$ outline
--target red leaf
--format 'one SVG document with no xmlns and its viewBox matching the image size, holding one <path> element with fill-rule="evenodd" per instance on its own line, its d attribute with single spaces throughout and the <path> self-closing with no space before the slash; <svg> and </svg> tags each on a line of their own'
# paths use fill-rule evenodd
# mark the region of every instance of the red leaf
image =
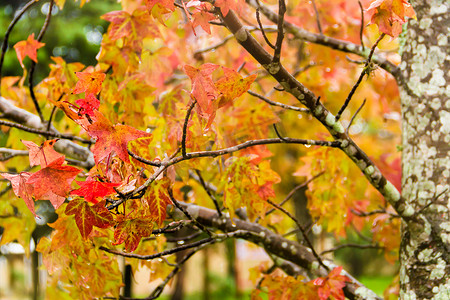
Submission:
<svg viewBox="0 0 450 300">
<path fill-rule="evenodd" d="M 37 50 L 45 45 L 45 43 L 38 42 L 38 41 L 34 39 L 34 33 L 32 33 L 27 39 L 26 41 L 21 41 L 15 44 L 14 47 L 15 50 L 20 63 L 23 68 L 24 68 L 23 61 L 23 59 L 27 56 L 35 62 L 37 63 Z"/>
<path fill-rule="evenodd" d="M 153 225 L 153 221 L 149 219 L 134 219 L 130 220 L 126 220 L 119 223 L 116 228 L 114 234 L 115 241 L 114 245 L 125 243 L 125 251 L 131 252 L 135 250 L 138 246 L 141 238 L 150 236 L 152 233 Z"/>
<path fill-rule="evenodd" d="M 89 177 L 85 182 L 77 181 L 77 184 L 80 185 L 80 188 L 72 191 L 71 192 L 72 195 L 76 195 L 83 196 L 85 200 L 94 204 L 99 202 L 98 199 L 108 195 L 115 194 L 116 192 L 113 187 L 116 187 L 120 185 L 120 183 L 116 183 L 100 182 L 91 177 Z"/>
<path fill-rule="evenodd" d="M 78 227 L 83 238 L 86 239 L 91 232 L 94 226 L 102 228 L 107 228 L 114 224 L 113 216 L 104 206 L 104 202 L 98 203 L 92 206 L 87 202 L 81 199 L 74 199 L 68 203 L 68 204 L 64 212 L 68 215 L 75 215 L 75 221 Z"/>
<path fill-rule="evenodd" d="M 89 114 L 87 115 L 92 116 L 94 115 L 94 111 L 98 110 L 100 105 L 100 101 L 96 98 L 94 94 L 90 93 L 85 96 L 87 97 L 83 99 L 79 99 L 74 102 L 80 106 L 79 113 L 82 114 Z"/>
<path fill-rule="evenodd" d="M 30 141 L 26 141 L 22 140 L 22 143 L 27 147 L 29 151 L 29 155 L 30 165 L 31 166 L 41 165 L 41 167 L 45 167 L 54 161 L 65 156 L 52 149 L 54 145 L 59 139 L 54 139 L 45 141 L 39 147 L 34 143 Z"/>
<path fill-rule="evenodd" d="M 96 121 L 87 128 L 89 135 L 97 139 L 96 143 L 92 148 L 95 160 L 97 163 L 105 158 L 113 151 L 117 154 L 122 161 L 126 162 L 130 162 L 127 150 L 127 145 L 129 141 L 144 137 L 148 137 L 152 136 L 152 134 L 141 131 L 129 126 L 119 124 L 113 125 L 100 112 L 96 111 L 95 112 Z"/>
<path fill-rule="evenodd" d="M 33 190 L 33 186 L 27 183 L 28 180 L 32 173 L 24 172 L 19 173 L 21 174 L 15 174 L 1 173 L 0 175 L 9 180 L 10 180 L 15 195 L 23 199 L 25 203 L 31 212 L 36 216 L 34 206 L 34 202 L 32 198 Z"/>
<path fill-rule="evenodd" d="M 57 208 L 61 205 L 71 189 L 71 184 L 77 175 L 81 170 L 71 166 L 62 165 L 64 162 L 64 156 L 62 156 L 29 177 L 27 183 L 33 185 L 33 193 L 36 200 L 43 199 L 49 199 L 55 208 Z"/>
<path fill-rule="evenodd" d="M 77 72 L 75 73 L 79 80 L 76 84 L 75 88 L 73 91 L 74 94 L 79 94 L 83 92 L 87 93 L 86 94 L 86 95 L 91 93 L 93 94 L 97 94 L 100 92 L 102 83 L 106 77 L 106 74 L 101 72 L 95 71 L 93 72 L 85 71 L 83 72 Z"/>
<path fill-rule="evenodd" d="M 344 293 L 342 289 L 350 279 L 346 276 L 340 274 L 342 270 L 342 266 L 335 268 L 329 273 L 327 277 L 320 277 L 313 280 L 313 284 L 318 287 L 318 295 L 320 300 L 327 300 L 331 294 L 334 298 L 334 299 L 339 300 L 344 300 L 345 298 Z"/>
<path fill-rule="evenodd" d="M 203 64 L 200 68 L 196 68 L 189 65 L 185 65 L 184 68 L 185 73 L 190 77 L 192 83 L 191 92 L 191 96 L 196 100 L 201 111 L 200 113 L 203 114 L 203 117 L 208 117 L 216 111 L 213 107 L 212 101 L 217 98 L 217 90 L 214 84 L 212 77 L 212 72 L 220 66 L 210 63 L 206 63 L 208 64 Z"/>
</svg>

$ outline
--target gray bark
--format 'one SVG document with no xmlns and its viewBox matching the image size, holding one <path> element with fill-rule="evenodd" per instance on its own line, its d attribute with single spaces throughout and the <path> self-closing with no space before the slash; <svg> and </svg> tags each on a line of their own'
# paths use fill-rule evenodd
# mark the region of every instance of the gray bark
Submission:
<svg viewBox="0 0 450 300">
<path fill-rule="evenodd" d="M 402 62 L 400 68 L 412 93 L 405 87 L 401 87 L 402 109 L 402 140 L 403 148 L 402 157 L 403 167 L 402 194 L 414 222 L 403 223 L 400 255 L 401 264 L 400 275 L 400 299 L 450 299 L 450 206 L 449 201 L 450 179 L 450 88 L 448 84 L 450 59 L 448 52 L 448 33 L 449 23 L 448 2 L 443 0 L 421 1 L 411 1 L 417 15 L 417 20 L 410 20 L 402 40 Z"/>
</svg>

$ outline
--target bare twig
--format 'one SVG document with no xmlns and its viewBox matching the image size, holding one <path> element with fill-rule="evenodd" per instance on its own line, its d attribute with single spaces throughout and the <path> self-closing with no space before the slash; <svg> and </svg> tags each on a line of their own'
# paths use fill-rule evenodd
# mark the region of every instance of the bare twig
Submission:
<svg viewBox="0 0 450 300">
<path fill-rule="evenodd" d="M 2 125 L 17 128 L 24 131 L 37 134 L 64 139 L 77 141 L 88 144 L 94 143 L 90 140 L 86 140 L 77 136 L 66 134 L 59 133 L 32 128 L 19 124 L 7 121 L 1 120 L 0 121 L 0 125 Z"/>
<path fill-rule="evenodd" d="M 371 62 L 372 57 L 374 53 L 375 49 L 381 40 L 384 38 L 385 34 L 383 32 L 372 47 L 366 62 L 360 75 L 357 81 L 353 87 L 352 88 L 343 105 L 337 114 L 336 113 L 335 120 L 337 121 L 339 120 L 342 114 L 348 105 L 353 95 L 356 91 L 356 90 L 362 81 L 362 80 L 366 74 L 370 74 L 370 70 L 369 65 Z"/>
<path fill-rule="evenodd" d="M 315 250 L 305 231 L 303 227 L 295 217 L 286 210 L 277 204 L 273 202 L 269 199 L 267 199 L 267 202 L 282 212 L 295 222 L 297 226 L 300 230 L 305 241 L 310 249 L 311 249 L 312 253 L 320 265 L 324 267 L 327 271 L 328 270 L 330 269 L 325 265 L 320 257 Z"/>
<path fill-rule="evenodd" d="M 157 167 L 161 166 L 161 162 L 159 162 L 148 160 L 139 156 L 133 152 L 129 149 L 127 149 L 129 155 L 133 157 L 135 159 L 145 164 Z"/>
<path fill-rule="evenodd" d="M 358 0 L 359 8 L 360 6 L 361 18 L 360 35 L 360 39 L 362 50 L 363 51 L 365 51 L 365 48 L 363 40 L 364 21 L 364 9 L 360 0 Z"/>
<path fill-rule="evenodd" d="M 272 63 L 277 64 L 280 62 L 281 54 L 282 44 L 284 37 L 284 16 L 286 11 L 286 7 L 285 0 L 278 0 L 279 5 L 278 12 L 278 19 L 277 28 L 278 30 L 277 37 L 274 54 L 273 56 Z"/>
<path fill-rule="evenodd" d="M 295 111 L 308 113 L 310 112 L 309 109 L 296 107 L 294 106 L 287 105 L 279 102 L 273 101 L 265 97 L 264 96 L 250 90 L 248 90 L 247 93 L 260 99 L 271 105 L 281 107 L 285 109 L 293 110 Z"/>
<path fill-rule="evenodd" d="M 361 105 L 357 110 L 353 116 L 352 117 L 346 129 L 346 133 L 347 135 L 349 134 L 349 130 L 351 126 L 354 121 L 354 120 L 358 114 L 362 109 L 366 102 L 366 99 L 364 99 Z"/>
<path fill-rule="evenodd" d="M 260 17 L 259 8 L 257 8 L 256 11 L 256 18 L 261 31 L 263 37 L 266 42 L 272 49 L 276 49 L 276 48 L 270 41 L 267 37 L 265 33 L 264 28 L 261 22 Z"/>
<path fill-rule="evenodd" d="M 320 253 L 320 255 L 325 255 L 323 254 L 334 252 L 341 249 L 345 248 L 349 248 L 366 249 L 381 249 L 385 248 L 377 244 L 373 245 L 373 244 L 364 245 L 349 243 L 348 244 L 344 244 L 325 250 Z"/>
<path fill-rule="evenodd" d="M 320 20 L 319 12 L 316 5 L 315 0 L 312 0 L 312 3 L 315 13 L 317 26 L 320 34 L 323 34 L 323 32 Z"/>
<path fill-rule="evenodd" d="M 48 122 L 47 127 L 47 131 L 50 131 L 51 129 L 51 124 L 54 114 L 56 111 L 57 107 L 55 106 L 54 106 L 51 112 Z M 62 97 L 66 94 L 64 93 L 62 93 L 58 99 L 57 102 L 61 101 Z"/>
<path fill-rule="evenodd" d="M 183 126 L 182 140 L 181 142 L 182 156 L 185 157 L 186 157 L 186 141 L 187 131 L 187 127 L 190 117 L 192 110 L 194 107 L 196 103 L 196 102 L 194 99 L 191 104 L 189 106 L 186 113 L 185 120 Z"/>
<path fill-rule="evenodd" d="M 201 184 L 203 188 L 208 195 L 212 200 L 215 206 L 217 213 L 218 211 L 219 216 L 222 216 L 222 213 L 219 205 L 217 200 L 212 194 L 206 183 L 201 175 L 200 171 L 196 169 L 196 173 Z"/>
<path fill-rule="evenodd" d="M 12 30 L 16 24 L 27 10 L 34 4 L 37 2 L 35 0 L 31 0 L 17 13 L 11 22 L 6 30 L 1 49 L 0 64 L 0 82 L 1 84 L 2 74 L 2 68 L 6 51 L 8 46 L 8 42 L 9 36 Z M 0 94 L 1 96 L 1 92 L 0 90 Z"/>
<path fill-rule="evenodd" d="M 34 93 L 34 85 L 33 81 L 35 68 L 37 63 L 32 60 L 31 63 L 29 70 L 29 78 L 28 76 L 29 89 L 30 95 L 32 99 L 36 109 L 37 113 L 41 120 L 41 122 L 44 122 L 44 118 L 36 97 Z M 40 42 L 42 39 L 49 25 L 52 13 L 52 9 L 54 4 L 54 0 L 50 0 L 49 5 L 49 9 L 46 18 L 39 34 L 36 41 Z"/>
</svg>

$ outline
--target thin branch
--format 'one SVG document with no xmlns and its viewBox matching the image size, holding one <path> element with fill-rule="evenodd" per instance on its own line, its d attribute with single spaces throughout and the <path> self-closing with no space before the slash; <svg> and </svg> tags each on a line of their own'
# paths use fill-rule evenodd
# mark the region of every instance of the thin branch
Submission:
<svg viewBox="0 0 450 300">
<path fill-rule="evenodd" d="M 8 46 L 8 42 L 9 36 L 12 30 L 16 24 L 27 10 L 34 4 L 37 2 L 35 0 L 31 0 L 17 13 L 10 24 L 6 30 L 1 49 L 0 64 L 0 82 L 1 84 L 2 74 L 2 68 L 6 51 L 7 51 Z M 1 92 L 0 90 L 0 94 L 1 96 Z"/>
<path fill-rule="evenodd" d="M 103 246 L 102 246 L 98 249 L 100 249 L 106 252 L 117 255 L 130 258 L 136 258 L 142 260 L 150 260 L 161 257 L 169 255 L 188 249 L 194 248 L 203 244 L 210 243 L 216 240 L 208 236 L 208 238 L 203 239 L 192 243 L 183 245 L 151 255 L 142 255 L 131 253 L 127 253 L 107 248 Z"/>
<path fill-rule="evenodd" d="M 182 140 L 181 142 L 182 156 L 185 157 L 186 157 L 186 144 L 187 128 L 191 113 L 196 103 L 196 102 L 194 99 L 191 104 L 189 106 L 186 113 L 185 120 L 183 126 Z"/>
<path fill-rule="evenodd" d="M 36 67 L 36 63 L 32 59 L 31 64 L 29 70 L 28 84 L 30 95 L 32 99 L 39 117 L 40 117 L 42 123 L 43 121 L 44 123 L 44 118 L 36 97 L 34 93 L 34 83 L 33 83 L 35 67 Z M 54 0 L 50 0 L 49 5 L 49 10 L 47 14 L 46 18 L 39 34 L 37 38 L 37 40 L 39 43 L 42 39 L 47 29 L 50 22 L 53 7 L 54 3 Z"/>
<path fill-rule="evenodd" d="M 284 37 L 284 16 L 286 11 L 286 7 L 285 0 L 278 0 L 279 5 L 278 12 L 278 17 L 277 30 L 278 28 L 277 38 L 276 42 L 275 49 L 272 61 L 273 64 L 278 64 L 280 63 L 282 44 Z"/>
<path fill-rule="evenodd" d="M 219 205 L 217 200 L 212 194 L 206 183 L 201 175 L 200 171 L 196 169 L 196 173 L 198 177 L 200 183 L 205 191 L 212 200 L 218 213 L 221 218 L 222 214 L 222 213 Z"/>
<path fill-rule="evenodd" d="M 360 6 L 361 18 L 360 35 L 360 39 L 362 50 L 363 51 L 365 51 L 365 48 L 363 40 L 364 21 L 364 9 L 360 0 L 358 0 L 359 8 Z"/>
<path fill-rule="evenodd" d="M 48 122 L 47 127 L 47 131 L 50 131 L 51 129 L 51 124 L 54 114 L 56 111 L 57 107 L 55 106 L 53 106 Z M 57 102 L 61 101 L 62 97 L 66 94 L 64 93 L 62 93 L 58 99 Z"/>
<path fill-rule="evenodd" d="M 277 204 L 273 202 L 269 199 L 265 200 L 273 206 L 285 214 L 292 220 L 296 223 L 297 226 L 300 230 L 305 241 L 310 249 L 311 249 L 312 253 L 320 265 L 322 265 L 329 272 L 329 268 L 324 264 L 322 260 L 317 253 L 314 248 L 311 241 L 309 239 L 303 227 L 295 217 L 293 216 L 286 210 Z"/>
<path fill-rule="evenodd" d="M 7 127 L 12 127 L 28 132 L 42 135 L 47 136 L 53 137 L 70 140 L 73 140 L 88 144 L 92 144 L 93 143 L 91 140 L 87 140 L 79 137 L 67 134 L 63 134 L 59 133 L 32 128 L 19 124 L 7 121 L 1 120 L 0 121 L 0 125 L 9 126 Z"/>
<path fill-rule="evenodd" d="M 262 35 L 267 44 L 273 49 L 277 49 L 276 48 L 270 41 L 267 37 L 265 33 L 264 28 L 261 22 L 260 17 L 259 8 L 257 8 L 256 11 L 256 18 L 259 26 L 262 33 Z"/>
<path fill-rule="evenodd" d="M 319 173 L 301 184 L 300 184 L 293 188 L 285 198 L 277 205 L 282 206 L 297 192 L 297 191 L 305 187 L 310 183 L 325 173 L 324 171 L 323 171 Z M 266 212 L 266 216 L 274 212 L 275 210 L 276 209 L 272 209 Z"/>
<path fill-rule="evenodd" d="M 206 233 L 211 237 L 214 237 L 215 234 L 208 229 L 202 224 L 197 221 L 190 213 L 181 206 L 175 198 L 174 198 L 172 189 L 170 187 L 168 190 L 169 197 L 173 204 L 181 211 L 182 211 L 185 216 L 191 221 L 200 229 Z"/>
<path fill-rule="evenodd" d="M 301 112 L 310 113 L 310 110 L 305 108 L 301 108 L 284 104 L 279 102 L 273 101 L 253 91 L 249 90 L 248 89 L 247 93 L 260 99 L 271 105 L 281 107 L 285 109 L 293 110 L 296 111 Z"/>
<path fill-rule="evenodd" d="M 278 131 L 276 124 L 274 122 L 273 127 L 275 132 L 278 138 L 282 139 L 283 141 L 284 139 L 280 134 Z"/>
<path fill-rule="evenodd" d="M 352 117 L 346 129 L 346 134 L 349 135 L 349 130 L 351 126 L 354 121 L 354 120 L 358 114 L 362 109 L 366 102 L 366 99 L 364 99 L 361 105 L 357 110 L 353 116 Z"/>
<path fill-rule="evenodd" d="M 203 233 L 200 231 L 198 231 L 194 233 L 187 236 L 175 237 L 166 237 L 166 241 L 171 243 L 175 243 L 181 241 L 186 241 L 191 240 L 200 236 Z"/>
<path fill-rule="evenodd" d="M 26 156 L 28 155 L 28 151 L 26 150 L 18 150 L 6 148 L 0 148 L 0 154 L 3 154 L 4 156 L 0 158 L 0 161 L 5 161 L 16 156 Z"/>
<path fill-rule="evenodd" d="M 368 75 L 370 74 L 370 70 L 369 65 L 371 62 L 372 57 L 374 53 L 375 49 L 378 45 L 380 41 L 384 38 L 385 34 L 383 32 L 372 47 L 366 62 L 360 75 L 357 81 L 353 87 L 352 88 L 343 105 L 337 114 L 336 113 L 335 120 L 337 121 L 339 120 L 342 114 L 348 105 L 353 95 L 356 91 L 356 90 L 362 81 L 363 77 L 367 74 Z"/>
<path fill-rule="evenodd" d="M 149 160 L 146 159 L 139 156 L 133 152 L 129 149 L 127 149 L 129 155 L 140 162 L 144 163 L 145 164 L 157 167 L 161 166 L 161 162 L 157 162 Z"/>
<path fill-rule="evenodd" d="M 315 13 L 317 26 L 320 34 L 323 34 L 323 32 L 320 20 L 319 12 L 316 5 L 315 0 L 312 0 L 312 3 Z"/>
<path fill-rule="evenodd" d="M 320 255 L 325 255 L 323 254 L 334 252 L 341 249 L 345 248 L 349 248 L 366 249 L 383 249 L 385 248 L 377 244 L 372 245 L 374 244 L 363 245 L 357 244 L 350 243 L 346 244 L 342 244 L 332 248 L 325 250 L 320 253 Z"/>
</svg>

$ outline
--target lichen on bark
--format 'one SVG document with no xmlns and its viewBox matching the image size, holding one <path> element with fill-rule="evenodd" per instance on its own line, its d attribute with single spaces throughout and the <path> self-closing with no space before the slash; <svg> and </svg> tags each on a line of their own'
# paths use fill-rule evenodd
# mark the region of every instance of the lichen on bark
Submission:
<svg viewBox="0 0 450 300">
<path fill-rule="evenodd" d="M 403 145 L 402 158 L 403 165 L 402 196 L 415 217 L 415 224 L 403 225 L 400 255 L 401 264 L 400 279 L 400 299 L 450 299 L 450 247 L 449 243 L 450 227 L 441 224 L 448 224 L 450 212 L 449 196 L 450 192 L 450 155 L 449 102 L 450 90 L 448 86 L 450 59 L 448 52 L 447 33 L 449 20 L 447 1 L 422 1 L 411 1 L 417 15 L 417 20 L 410 20 L 401 42 L 402 61 L 400 68 L 408 86 L 415 96 L 407 92 L 409 88 L 401 87 L 402 111 L 402 141 Z"/>
</svg>

